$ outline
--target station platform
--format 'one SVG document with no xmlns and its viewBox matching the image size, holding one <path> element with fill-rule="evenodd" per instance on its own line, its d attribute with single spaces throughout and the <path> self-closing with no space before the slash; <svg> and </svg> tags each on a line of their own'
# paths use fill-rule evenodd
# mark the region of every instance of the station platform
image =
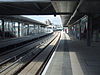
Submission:
<svg viewBox="0 0 100 75">
<path fill-rule="evenodd" d="M 92 46 L 88 47 L 86 44 L 86 41 L 82 40 L 78 40 L 74 38 L 70 35 L 69 35 L 64 32 L 62 32 L 61 35 L 61 39 L 58 46 L 57 50 L 55 51 L 51 57 L 51 58 L 48 63 L 43 72 L 42 75 L 100 75 L 100 42 L 94 42 L 93 41 Z"/>
<path fill-rule="evenodd" d="M 2 40 L 0 40 L 0 49 L 2 48 L 6 48 L 5 47 L 14 45 L 27 42 L 33 40 L 37 39 L 50 34 L 51 33 L 42 33 L 38 34 L 32 35 L 22 37 L 14 38 Z"/>
</svg>

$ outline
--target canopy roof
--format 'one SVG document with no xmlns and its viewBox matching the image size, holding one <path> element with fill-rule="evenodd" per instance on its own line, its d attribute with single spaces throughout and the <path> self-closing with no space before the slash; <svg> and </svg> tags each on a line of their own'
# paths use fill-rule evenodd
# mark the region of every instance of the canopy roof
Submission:
<svg viewBox="0 0 100 75">
<path fill-rule="evenodd" d="M 7 14 L 14 15 L 31 15 L 29 14 L 34 15 L 61 15 L 61 18 L 64 26 L 66 26 L 73 23 L 80 18 L 85 15 L 90 15 L 90 14 L 95 18 L 99 17 L 100 10 L 99 6 L 100 8 L 100 1 L 98 0 L 0 0 L 1 1 L 0 6 L 0 12 L 1 16 L 2 14 L 9 15 Z"/>
<path fill-rule="evenodd" d="M 0 15 L 0 18 L 5 20 L 9 21 L 22 22 L 28 24 L 34 24 L 38 25 L 49 26 L 49 25 L 43 23 L 29 18 L 21 16 L 15 15 Z"/>
</svg>

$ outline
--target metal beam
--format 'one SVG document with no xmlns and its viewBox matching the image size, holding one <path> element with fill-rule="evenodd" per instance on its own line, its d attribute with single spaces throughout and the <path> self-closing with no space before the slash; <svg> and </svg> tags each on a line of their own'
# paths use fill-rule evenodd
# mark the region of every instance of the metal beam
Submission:
<svg viewBox="0 0 100 75">
<path fill-rule="evenodd" d="M 31 10 L 29 11 L 22 11 L 24 12 L 20 11 L 20 12 L 13 11 L 9 12 L 11 11 L 8 12 L 4 11 L 0 12 L 0 15 L 72 15 L 74 13 L 62 12 L 56 12 L 58 13 L 54 12 L 32 12 Z"/>
<path fill-rule="evenodd" d="M 16 8 L 17 9 L 24 10 L 29 12 L 31 10 L 24 8 L 22 8 L 17 6 L 6 4 L 0 4 L 1 6 L 6 8 L 9 9 L 6 7 Z"/>
<path fill-rule="evenodd" d="M 0 0 L 0 2 L 50 2 L 52 0 Z"/>
<path fill-rule="evenodd" d="M 51 2 L 48 6 L 41 10 L 43 11 L 50 7 L 51 6 Z"/>
<path fill-rule="evenodd" d="M 68 25 L 72 19 L 76 14 L 77 13 L 79 8 L 83 2 L 83 0 L 80 0 L 80 1 L 73 14 L 70 18 L 67 24 Z"/>
<path fill-rule="evenodd" d="M 4 19 L 2 19 L 2 29 L 3 33 L 2 36 L 4 40 L 5 37 L 4 26 Z"/>
<path fill-rule="evenodd" d="M 36 3 L 34 3 L 34 5 L 37 9 L 41 10 L 41 7 Z"/>
</svg>

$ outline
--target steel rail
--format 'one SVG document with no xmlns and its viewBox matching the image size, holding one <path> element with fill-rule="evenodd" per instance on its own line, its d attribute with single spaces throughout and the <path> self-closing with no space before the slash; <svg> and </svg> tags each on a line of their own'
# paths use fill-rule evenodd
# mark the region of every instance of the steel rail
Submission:
<svg viewBox="0 0 100 75">
<path fill-rule="evenodd" d="M 1 65 L 6 63 L 11 60 L 17 57 L 17 56 L 15 56 L 6 60 L 2 63 L 1 64 Z M 1 72 L 2 72 L 8 69 L 9 67 L 9 66 L 5 68 L 3 68 L 5 69 L 0 71 Z M 42 42 L 40 45 L 42 45 L 44 43 Z M 25 52 L 21 53 L 23 54 L 24 53 L 25 55 Z M 17 55 L 19 56 L 20 55 L 22 54 Z M 46 41 L 45 39 L 44 41 Z M 38 47 L 39 47 L 39 46 L 38 45 Z M 27 52 L 26 51 L 26 53 L 27 53 Z M 14 64 L 13 63 L 13 65 L 14 65 Z M 10 66 L 11 68 L 11 65 Z"/>
</svg>

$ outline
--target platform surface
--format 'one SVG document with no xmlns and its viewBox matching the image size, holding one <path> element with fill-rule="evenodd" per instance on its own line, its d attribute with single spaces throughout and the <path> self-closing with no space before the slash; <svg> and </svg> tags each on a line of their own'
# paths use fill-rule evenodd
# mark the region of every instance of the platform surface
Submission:
<svg viewBox="0 0 100 75">
<path fill-rule="evenodd" d="M 41 33 L 43 34 L 39 34 L 27 36 L 23 37 L 15 38 L 10 39 L 0 40 L 0 48 L 1 48 L 11 45 L 19 43 L 30 40 L 43 36 L 48 35 L 47 33 Z"/>
<path fill-rule="evenodd" d="M 58 47 L 52 60 L 50 64 L 46 73 L 44 74 L 47 75 L 72 75 L 72 72 L 70 58 L 67 44 L 67 39 L 66 41 L 65 34 L 64 36 L 62 32 L 60 42 Z"/>
<path fill-rule="evenodd" d="M 47 75 L 100 75 L 100 42 L 92 42 L 92 44 L 89 48 L 89 45 L 88 47 L 85 40 L 79 40 L 75 39 L 71 36 L 63 32 L 61 39 L 61 41 L 57 49 L 57 51 L 55 51 L 55 53 L 45 73 L 44 74 L 44 70 L 42 74 Z"/>
</svg>

